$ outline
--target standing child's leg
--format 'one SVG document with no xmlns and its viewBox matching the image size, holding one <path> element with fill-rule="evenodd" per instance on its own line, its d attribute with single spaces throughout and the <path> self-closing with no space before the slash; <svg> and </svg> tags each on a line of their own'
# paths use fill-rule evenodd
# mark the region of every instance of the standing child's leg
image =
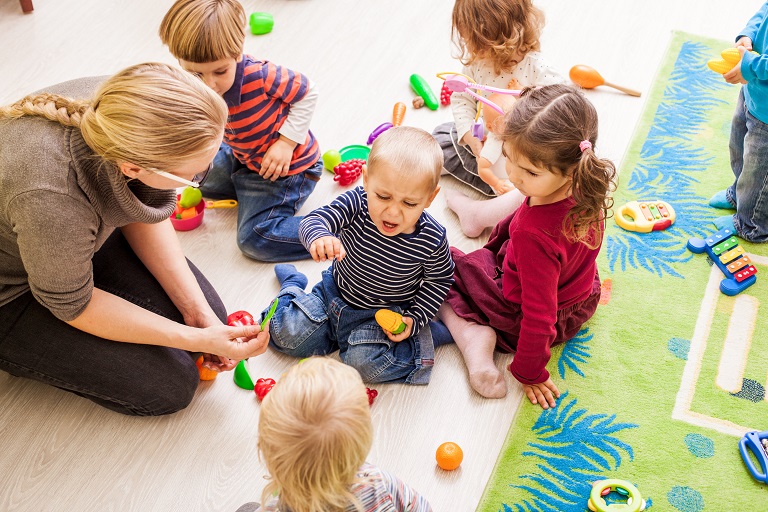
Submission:
<svg viewBox="0 0 768 512">
<path fill-rule="evenodd" d="M 458 191 L 447 189 L 442 189 L 445 191 L 447 204 L 450 209 L 456 213 L 459 218 L 462 230 L 466 236 L 473 238 L 479 236 L 486 228 L 494 226 L 521 206 L 526 198 L 518 190 L 514 190 L 500 196 L 491 199 L 478 201 L 470 198 Z"/>
<path fill-rule="evenodd" d="M 448 328 L 461 352 L 468 370 L 470 383 L 473 389 L 483 396 L 489 398 L 501 398 L 506 395 L 507 389 L 503 376 L 496 366 L 493 359 L 496 342 L 496 334 L 493 328 L 464 320 L 458 316 L 447 303 L 443 303 L 438 312 L 438 316 Z"/>
<path fill-rule="evenodd" d="M 237 242 L 240 249 L 247 256 L 260 261 L 271 262 L 279 262 L 306 259 L 310 257 L 309 253 L 302 244 L 299 237 L 299 224 L 302 218 L 295 216 L 317 184 L 322 173 L 322 162 L 319 161 L 316 165 L 298 174 L 280 178 L 273 182 L 263 178 L 256 172 L 246 168 L 238 171 L 233 175 L 239 205 Z"/>
</svg>

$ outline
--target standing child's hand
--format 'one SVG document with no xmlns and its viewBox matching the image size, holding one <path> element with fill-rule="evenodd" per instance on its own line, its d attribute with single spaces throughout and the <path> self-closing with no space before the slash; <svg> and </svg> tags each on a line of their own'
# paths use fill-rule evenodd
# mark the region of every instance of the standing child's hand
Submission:
<svg viewBox="0 0 768 512">
<path fill-rule="evenodd" d="M 557 387 L 550 378 L 546 380 L 546 381 L 538 384 L 524 385 L 524 391 L 532 404 L 540 404 L 543 409 L 547 409 L 556 405 L 555 399 L 560 397 L 560 393 Z"/>
<path fill-rule="evenodd" d="M 393 342 L 400 342 L 408 338 L 412 334 L 414 320 L 410 317 L 404 316 L 402 318 L 403 323 L 405 323 L 406 327 L 402 332 L 398 334 L 394 334 L 388 331 L 384 330 L 385 333 L 389 339 Z"/>
<path fill-rule="evenodd" d="M 737 64 L 729 71 L 723 75 L 726 82 L 732 84 L 746 84 L 747 82 L 743 77 L 741 71 L 741 67 L 744 54 L 749 50 L 744 45 L 738 46 L 737 44 L 737 48 L 741 56 L 741 58 Z"/>
<path fill-rule="evenodd" d="M 273 181 L 288 174 L 294 150 L 297 144 L 284 136 L 282 134 L 267 150 L 263 158 L 259 174 L 266 179 Z"/>
<path fill-rule="evenodd" d="M 340 240 L 334 236 L 322 236 L 311 243 L 309 251 L 314 261 L 319 262 L 334 258 L 340 261 L 345 257 L 346 252 Z"/>
<path fill-rule="evenodd" d="M 752 44 L 752 40 L 748 37 L 747 36 L 743 36 L 736 42 L 735 47 L 743 46 L 747 51 L 751 51 L 753 48 Z"/>
</svg>

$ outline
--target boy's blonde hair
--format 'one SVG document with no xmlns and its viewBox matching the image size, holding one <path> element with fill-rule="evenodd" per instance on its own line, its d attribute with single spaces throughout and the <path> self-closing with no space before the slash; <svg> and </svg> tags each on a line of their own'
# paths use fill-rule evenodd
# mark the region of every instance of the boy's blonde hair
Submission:
<svg viewBox="0 0 768 512">
<path fill-rule="evenodd" d="M 262 503 L 267 503 L 273 494 L 279 494 L 280 503 L 294 512 L 343 511 L 352 503 L 359 508 L 359 502 L 349 489 L 357 480 L 356 475 L 372 447 L 373 433 L 369 406 L 365 387 L 358 372 L 353 368 L 330 358 L 314 357 L 293 365 L 263 400 L 260 414 L 258 447 L 270 474 L 270 481 L 262 494 Z"/>
<path fill-rule="evenodd" d="M 210 152 L 220 144 L 228 113 L 225 101 L 201 81 L 181 70 L 162 63 L 147 63 L 130 66 L 106 80 L 97 90 L 92 100 L 77 100 L 50 93 L 44 93 L 29 95 L 13 104 L 0 108 L 0 118 L 16 119 L 25 116 L 39 116 L 64 125 L 79 128 L 85 141 L 92 150 L 105 160 L 118 164 L 127 162 L 144 167 L 153 167 L 169 172 L 193 158 Z"/>
<path fill-rule="evenodd" d="M 460 59 L 465 66 L 479 60 L 486 60 L 492 63 L 496 74 L 509 70 L 530 51 L 538 51 L 540 47 L 540 37 L 544 24 L 544 13 L 532 4 L 532 0 L 455 0 L 452 16 L 452 36 L 461 53 Z"/>
<path fill-rule="evenodd" d="M 196 63 L 208 63 L 227 58 L 238 59 L 244 51 L 246 16 L 242 5 L 236 0 L 177 0 L 163 18 L 159 30 L 161 41 L 168 46 L 170 52 L 178 59 Z"/>
<path fill-rule="evenodd" d="M 415 183 L 419 180 L 429 180 L 433 189 L 437 187 L 443 166 L 443 152 L 439 145 L 432 135 L 422 129 L 413 127 L 399 126 L 388 130 L 376 138 L 369 154 L 367 166 L 369 175 L 374 174 L 378 166 L 384 163 L 398 172 L 411 183 Z"/>
</svg>

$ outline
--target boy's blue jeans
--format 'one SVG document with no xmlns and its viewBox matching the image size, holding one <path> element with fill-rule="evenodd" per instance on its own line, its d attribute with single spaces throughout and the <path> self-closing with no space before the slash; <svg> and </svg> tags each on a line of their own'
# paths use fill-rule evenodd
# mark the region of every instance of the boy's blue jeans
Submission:
<svg viewBox="0 0 768 512">
<path fill-rule="evenodd" d="M 312 167 L 300 173 L 280 178 L 273 182 L 263 178 L 256 172 L 248 168 L 234 156 L 231 149 L 226 143 L 222 143 L 209 175 L 201 188 L 204 196 L 216 199 L 227 199 L 236 198 L 238 202 L 238 227 L 237 240 L 240 250 L 247 256 L 260 261 L 269 262 L 294 261 L 311 257 L 299 239 L 299 224 L 302 218 L 295 216 L 315 187 L 323 172 L 323 166 L 320 160 Z"/>
<path fill-rule="evenodd" d="M 737 211 L 734 217 L 734 224 L 740 237 L 752 242 L 768 242 L 768 126 L 750 114 L 745 105 L 743 89 L 741 90 L 733 119 L 729 146 L 732 169 L 736 179 L 726 192 L 726 196 L 729 202 L 736 206 Z"/>
<path fill-rule="evenodd" d="M 325 270 L 322 275 L 322 280 L 308 293 L 295 286 L 289 286 L 281 291 L 278 297 L 278 307 L 270 323 L 270 345 L 280 352 L 299 358 L 328 354 L 338 350 L 342 361 L 358 370 L 365 382 L 402 382 L 410 384 L 428 384 L 434 362 L 434 348 L 431 332 L 427 324 L 417 335 L 397 343 L 390 341 L 375 320 L 375 310 L 356 309 L 345 303 L 339 295 L 330 270 Z M 401 308 L 391 307 L 393 311 L 402 312 Z"/>
</svg>

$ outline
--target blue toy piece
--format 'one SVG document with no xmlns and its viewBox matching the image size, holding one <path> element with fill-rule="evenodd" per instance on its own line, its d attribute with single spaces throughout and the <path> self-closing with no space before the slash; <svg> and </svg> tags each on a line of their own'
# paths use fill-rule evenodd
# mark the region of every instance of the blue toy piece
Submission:
<svg viewBox="0 0 768 512">
<path fill-rule="evenodd" d="M 760 432 L 747 432 L 744 437 L 739 442 L 739 449 L 747 468 L 754 478 L 759 481 L 768 484 L 768 431 Z M 750 456 L 748 450 L 751 450 L 759 462 L 762 468 L 762 473 L 759 473 Z"/>
<path fill-rule="evenodd" d="M 757 270 L 736 239 L 735 233 L 732 228 L 725 228 L 704 239 L 694 238 L 688 239 L 687 248 L 692 252 L 698 254 L 705 252 L 713 263 L 717 265 L 725 277 L 720 284 L 721 293 L 731 296 L 738 294 L 756 282 L 756 276 Z"/>
</svg>

